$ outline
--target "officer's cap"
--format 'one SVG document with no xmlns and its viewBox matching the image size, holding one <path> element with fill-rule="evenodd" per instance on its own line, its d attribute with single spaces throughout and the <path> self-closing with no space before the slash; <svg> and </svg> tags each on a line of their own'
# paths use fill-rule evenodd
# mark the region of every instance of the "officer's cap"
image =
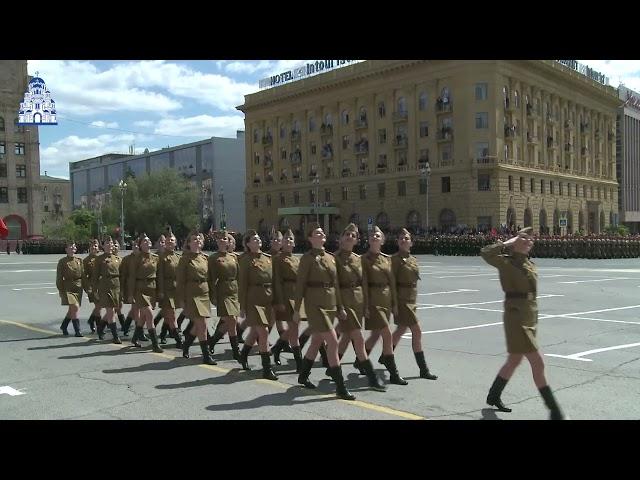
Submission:
<svg viewBox="0 0 640 480">
<path fill-rule="evenodd" d="M 411 233 L 405 228 L 401 228 L 399 232 L 399 237 L 407 235 L 411 236 Z"/>
<path fill-rule="evenodd" d="M 533 228 L 531 227 L 526 227 L 521 229 L 517 232 L 518 237 L 519 236 L 526 237 L 530 237 L 533 232 Z"/>
<path fill-rule="evenodd" d="M 216 231 L 214 232 L 214 236 L 215 240 L 222 240 L 226 238 L 227 237 L 227 233 L 226 230 L 222 230 L 220 231 Z"/>
<path fill-rule="evenodd" d="M 382 234 L 384 237 L 384 233 L 376 224 L 372 229 L 369 234 L 369 236 L 373 236 L 376 232 Z"/>
<path fill-rule="evenodd" d="M 313 234 L 314 230 L 315 230 L 322 227 L 320 225 L 318 222 L 310 222 L 307 228 L 307 237 L 311 237 Z"/>
<path fill-rule="evenodd" d="M 345 234 L 354 232 L 354 233 L 358 234 L 358 230 L 357 226 L 353 223 L 349 223 L 344 229 L 342 233 L 342 235 L 346 235 Z"/>
<path fill-rule="evenodd" d="M 289 228 L 285 233 L 284 236 L 286 238 L 291 238 L 291 237 L 295 238 L 294 232 Z"/>
<path fill-rule="evenodd" d="M 277 239 L 282 240 L 283 236 L 281 232 L 278 230 L 276 230 L 275 226 L 273 226 L 270 235 L 270 239 L 272 240 Z"/>
</svg>

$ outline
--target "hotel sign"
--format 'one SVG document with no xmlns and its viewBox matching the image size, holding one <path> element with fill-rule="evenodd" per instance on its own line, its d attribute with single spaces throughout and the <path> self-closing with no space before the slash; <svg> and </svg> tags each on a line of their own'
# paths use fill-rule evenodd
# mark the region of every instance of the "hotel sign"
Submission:
<svg viewBox="0 0 640 480">
<path fill-rule="evenodd" d="M 268 88 L 277 86 L 320 73 L 337 68 L 360 62 L 362 60 L 319 60 L 312 63 L 308 63 L 295 67 L 290 70 L 259 80 L 259 89 Z"/>
<path fill-rule="evenodd" d="M 586 65 L 583 64 L 575 60 L 556 60 L 557 62 L 582 74 L 595 81 L 604 85 L 609 85 L 609 78 L 603 74 L 594 70 Z"/>
</svg>

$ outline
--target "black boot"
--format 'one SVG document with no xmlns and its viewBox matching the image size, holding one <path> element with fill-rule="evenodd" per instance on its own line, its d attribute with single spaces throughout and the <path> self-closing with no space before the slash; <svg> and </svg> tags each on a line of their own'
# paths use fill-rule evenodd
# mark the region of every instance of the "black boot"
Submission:
<svg viewBox="0 0 640 480">
<path fill-rule="evenodd" d="M 236 327 L 238 342 L 239 343 L 244 343 L 243 334 L 245 330 L 246 329 L 241 328 L 239 324 L 237 324 Z"/>
<path fill-rule="evenodd" d="M 184 331 L 185 335 L 187 333 L 190 333 L 192 331 L 193 323 L 190 319 Z"/>
<path fill-rule="evenodd" d="M 91 314 L 88 320 L 88 322 L 90 329 L 92 333 L 96 331 L 96 325 L 95 327 L 96 321 L 96 316 L 93 314 Z"/>
<path fill-rule="evenodd" d="M 166 337 L 169 330 L 169 327 L 166 321 L 165 323 L 164 321 L 161 331 L 159 339 L 160 340 L 160 344 L 166 344 Z"/>
<path fill-rule="evenodd" d="M 104 329 L 106 328 L 107 322 L 101 319 L 97 319 L 96 322 L 96 328 L 99 340 L 103 340 L 104 338 Z"/>
<path fill-rule="evenodd" d="M 178 331 L 178 329 L 172 329 L 174 330 L 170 330 L 169 335 L 175 340 L 176 344 L 176 348 L 181 349 L 183 348 L 182 340 Z"/>
<path fill-rule="evenodd" d="M 551 389 L 548 385 L 539 389 L 540 393 L 544 400 L 545 404 L 550 411 L 550 420 L 564 420 L 565 416 L 560 409 L 551 390 Z"/>
<path fill-rule="evenodd" d="M 123 332 L 123 336 L 128 336 L 129 331 L 131 324 L 133 320 L 132 317 L 128 316 L 127 316 L 124 323 Z"/>
<path fill-rule="evenodd" d="M 322 362 L 322 366 L 325 368 L 329 368 L 329 364 L 328 359 L 326 348 L 324 343 L 319 347 L 319 351 L 321 358 Z"/>
<path fill-rule="evenodd" d="M 287 341 L 282 339 L 278 339 L 276 343 L 271 349 L 271 353 L 273 353 L 274 359 L 274 363 L 277 365 L 281 365 L 280 356 L 280 355 L 284 348 L 288 343 Z"/>
<path fill-rule="evenodd" d="M 244 344 L 242 350 L 240 354 L 239 362 L 244 370 L 251 370 L 251 369 L 248 363 L 248 356 L 252 348 L 252 347 L 246 344 Z"/>
<path fill-rule="evenodd" d="M 178 316 L 177 322 L 177 326 L 181 331 L 182 324 L 185 318 L 186 318 L 184 312 L 180 312 L 182 313 Z"/>
<path fill-rule="evenodd" d="M 239 361 L 240 357 L 240 354 L 238 342 L 238 337 L 236 336 L 231 336 L 229 338 L 232 349 L 232 353 L 233 357 L 234 360 Z"/>
<path fill-rule="evenodd" d="M 217 326 L 213 336 L 208 339 L 207 343 L 209 350 L 210 354 L 214 354 L 214 350 L 215 346 L 217 343 L 219 341 L 224 337 L 225 333 L 221 331 L 220 325 L 223 323 L 219 321 L 218 326 Z"/>
<path fill-rule="evenodd" d="M 430 373 L 429 369 L 426 362 L 425 356 L 423 351 L 419 352 L 413 352 L 420 370 L 420 378 L 423 378 L 431 380 L 437 380 L 437 376 Z"/>
<path fill-rule="evenodd" d="M 288 353 L 293 353 L 293 352 L 289 343 L 288 340 L 283 340 L 284 344 L 281 350 L 281 352 Z M 285 335 L 286 331 L 286 330 L 278 330 L 279 339 L 281 339 L 284 333 Z M 284 338 L 288 338 L 286 334 Z"/>
<path fill-rule="evenodd" d="M 278 378 L 271 368 L 271 364 L 270 353 L 267 352 L 265 353 L 260 352 L 260 356 L 261 355 L 263 371 L 263 378 L 274 381 L 279 379 Z"/>
<path fill-rule="evenodd" d="M 182 348 L 183 352 L 183 357 L 186 358 L 190 358 L 189 351 L 189 349 L 194 342 L 196 337 L 187 332 L 185 332 L 184 340 Z"/>
<path fill-rule="evenodd" d="M 301 347 L 299 346 L 293 346 L 292 349 L 296 366 L 296 374 L 300 374 L 302 370 L 302 358 Z"/>
<path fill-rule="evenodd" d="M 113 343 L 116 344 L 120 344 L 122 343 L 118 336 L 117 327 L 116 323 L 112 321 L 112 323 L 108 325 L 113 337 Z"/>
<path fill-rule="evenodd" d="M 131 339 L 132 345 L 139 348 L 143 346 L 138 341 L 143 332 L 143 328 L 142 326 L 138 326 L 136 325 L 134 329 L 134 331 L 133 335 Z"/>
<path fill-rule="evenodd" d="M 117 315 L 121 330 L 124 332 L 125 318 L 123 314 L 119 313 Z"/>
<path fill-rule="evenodd" d="M 491 406 L 495 406 L 499 411 L 508 413 L 512 412 L 512 409 L 505 406 L 501 400 L 501 394 L 507 384 L 508 380 L 498 375 L 495 379 L 491 387 L 488 395 L 486 400 L 487 404 Z"/>
<path fill-rule="evenodd" d="M 336 385 L 336 393 L 339 398 L 346 400 L 355 400 L 356 397 L 348 391 L 345 385 L 342 371 L 341 366 L 337 366 L 328 368 L 331 372 L 331 378 L 335 381 Z"/>
<path fill-rule="evenodd" d="M 80 331 L 80 323 L 79 319 L 71 319 L 75 333 L 75 337 L 83 337 L 82 333 Z"/>
<path fill-rule="evenodd" d="M 390 383 L 400 385 L 406 385 L 409 383 L 400 376 L 396 365 L 394 355 L 393 354 L 384 356 L 383 361 L 384 359 L 384 364 L 387 368 L 390 374 Z"/>
<path fill-rule="evenodd" d="M 163 318 L 162 309 L 155 317 L 153 321 L 154 325 L 155 328 Z"/>
<path fill-rule="evenodd" d="M 307 388 L 311 389 L 315 389 L 316 385 L 309 380 L 309 376 L 314 363 L 314 360 L 303 357 L 302 362 L 301 371 L 298 377 L 298 383 L 303 385 Z"/>
<path fill-rule="evenodd" d="M 305 344 L 306 344 L 310 337 L 310 336 L 304 333 L 299 337 L 299 344 L 301 349 L 304 348 Z"/>
<path fill-rule="evenodd" d="M 158 341 L 157 333 L 154 327 L 150 329 L 148 329 L 149 336 L 152 343 L 152 348 L 154 352 L 159 353 L 163 353 L 163 349 L 159 346 Z"/>
<path fill-rule="evenodd" d="M 212 359 L 206 342 L 201 341 L 200 344 L 203 360 L 203 364 L 212 365 L 217 365 L 217 362 Z"/>
<path fill-rule="evenodd" d="M 364 370 L 369 381 L 369 386 L 374 390 L 382 392 L 386 391 L 386 387 L 381 380 L 374 371 L 373 366 L 369 358 L 363 362 L 360 363 Z"/>
<path fill-rule="evenodd" d="M 60 329 L 62 332 L 63 336 L 68 336 L 69 334 L 67 328 L 69 324 L 71 321 L 71 319 L 67 317 L 65 317 L 60 327 Z"/>
<path fill-rule="evenodd" d="M 363 367 L 361 363 L 357 358 L 357 356 L 356 355 L 356 360 L 354 361 L 353 366 L 355 368 L 359 371 L 359 375 L 366 375 L 366 372 Z M 367 356 L 368 359 L 371 351 L 372 350 L 367 349 L 365 349 Z M 355 349 L 355 344 L 354 346 L 354 351 Z"/>
</svg>

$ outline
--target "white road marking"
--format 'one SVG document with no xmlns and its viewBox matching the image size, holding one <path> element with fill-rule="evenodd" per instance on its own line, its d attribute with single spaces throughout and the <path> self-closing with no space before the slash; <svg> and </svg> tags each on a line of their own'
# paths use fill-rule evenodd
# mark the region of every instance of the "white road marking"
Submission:
<svg viewBox="0 0 640 480">
<path fill-rule="evenodd" d="M 7 287 L 24 286 L 43 285 L 55 285 L 55 283 L 53 282 L 39 282 L 35 283 L 31 283 L 15 284 L 10 284 L 0 285 L 0 287 Z"/>
<path fill-rule="evenodd" d="M 627 321 L 617 320 L 603 319 L 586 317 L 578 316 L 573 316 L 565 315 L 560 318 L 575 319 L 593 321 L 605 322 L 616 323 L 631 324 L 640 325 L 640 322 Z"/>
<path fill-rule="evenodd" d="M 13 288 L 10 290 L 17 291 L 29 290 L 42 289 L 54 289 L 57 287 L 53 286 L 41 286 L 39 287 L 29 287 L 17 288 Z"/>
<path fill-rule="evenodd" d="M 12 263 L 4 262 L 0 262 L 0 265 L 27 265 L 46 264 L 57 264 L 57 262 L 52 262 L 42 261 L 40 262 L 14 262 L 16 263 L 10 262 Z"/>
<path fill-rule="evenodd" d="M 419 293 L 418 296 L 424 296 L 440 294 L 460 293 L 465 292 L 477 292 L 480 290 L 468 289 L 457 289 L 459 290 L 445 291 L 439 292 L 423 293 Z"/>
<path fill-rule="evenodd" d="M 490 326 L 500 325 L 504 322 L 496 322 L 492 323 L 462 327 L 446 329 L 426 331 L 422 331 L 421 333 L 424 334 L 439 333 L 455 331 L 472 329 L 485 327 Z M 410 338 L 411 334 L 410 333 L 402 336 L 405 338 Z"/>
<path fill-rule="evenodd" d="M 4 386 L 0 387 L 0 395 L 3 394 L 7 394 L 11 396 L 15 396 L 24 395 L 24 393 L 9 386 Z"/>
<path fill-rule="evenodd" d="M 0 270 L 0 274 L 7 273 L 18 273 L 37 272 L 54 272 L 57 270 L 55 269 L 26 269 L 24 270 Z"/>
<path fill-rule="evenodd" d="M 494 276 L 497 274 L 494 272 L 490 273 L 475 274 L 461 275 L 443 276 L 435 277 L 439 279 L 452 278 L 462 278 L 469 277 L 490 276 Z"/>
<path fill-rule="evenodd" d="M 568 281 L 557 282 L 557 283 L 564 284 L 575 284 L 579 283 L 600 282 L 610 281 L 621 280 L 638 280 L 635 278 L 631 278 L 621 277 L 619 278 L 605 278 L 588 280 Z"/>
<path fill-rule="evenodd" d="M 545 316 L 545 318 L 554 318 L 570 316 L 588 315 L 588 314 L 605 312 L 630 309 L 636 308 L 640 308 L 640 305 L 633 305 L 631 306 L 619 307 L 606 309 L 596 310 L 590 311 L 576 312 L 561 314 L 550 314 Z"/>
<path fill-rule="evenodd" d="M 615 346 L 596 349 L 591 350 L 577 353 L 569 355 L 547 354 L 544 356 L 556 357 L 574 360 L 591 362 L 593 360 L 586 358 L 581 358 L 587 355 L 608 351 L 620 349 L 631 348 L 635 347 L 640 346 L 640 343 L 634 343 L 630 344 L 620 345 Z"/>
</svg>

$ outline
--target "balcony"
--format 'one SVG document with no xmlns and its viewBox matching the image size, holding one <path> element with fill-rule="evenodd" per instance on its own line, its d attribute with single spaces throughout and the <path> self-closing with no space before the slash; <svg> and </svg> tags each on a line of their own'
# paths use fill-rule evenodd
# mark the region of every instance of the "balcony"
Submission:
<svg viewBox="0 0 640 480">
<path fill-rule="evenodd" d="M 438 131 L 437 134 L 437 141 L 440 142 L 447 142 L 452 140 L 453 136 L 453 129 L 449 127 L 444 127 Z"/>
<path fill-rule="evenodd" d="M 418 161 L 418 168 L 426 168 L 426 165 L 431 162 L 429 162 L 429 158 L 427 157 L 420 157 Z"/>
<path fill-rule="evenodd" d="M 497 163 L 497 158 L 498 157 L 486 155 L 488 156 L 476 157 L 474 162 L 478 165 L 492 165 L 496 163 Z"/>
<path fill-rule="evenodd" d="M 300 164 L 302 161 L 302 156 L 300 151 L 298 150 L 296 150 L 296 151 L 290 154 L 290 161 L 292 165 Z"/>
<path fill-rule="evenodd" d="M 438 98 L 436 102 L 436 113 L 438 114 L 451 113 L 453 109 L 452 104 L 447 98 L 445 102 L 443 98 Z"/>
<path fill-rule="evenodd" d="M 361 164 L 358 169 L 357 174 L 360 176 L 368 176 L 369 174 L 369 172 L 368 165 L 364 164 Z"/>
<path fill-rule="evenodd" d="M 556 142 L 553 138 L 554 137 L 548 137 L 547 140 L 547 148 L 550 150 L 556 150 L 558 146 L 557 140 Z"/>
<path fill-rule="evenodd" d="M 566 120 L 564 126 L 566 131 L 567 130 L 573 130 L 574 126 L 573 122 L 570 120 Z"/>
<path fill-rule="evenodd" d="M 400 173 L 409 171 L 408 170 L 408 164 L 404 163 L 405 164 L 398 164 L 396 168 L 396 172 Z"/>
<path fill-rule="evenodd" d="M 351 176 L 351 172 L 350 168 L 343 168 L 341 174 L 342 177 L 347 177 Z"/>
<path fill-rule="evenodd" d="M 538 143 L 538 139 L 536 136 L 530 135 L 528 132 L 527 135 L 527 142 L 530 144 L 537 145 Z"/>
<path fill-rule="evenodd" d="M 408 111 L 399 111 L 393 113 L 393 120 L 394 122 L 398 122 L 407 121 L 408 117 Z"/>
<path fill-rule="evenodd" d="M 608 135 L 608 141 L 610 142 L 615 141 L 615 132 L 609 132 Z"/>
<path fill-rule="evenodd" d="M 299 141 L 301 137 L 301 132 L 298 130 L 292 130 L 291 133 L 291 140 L 292 142 Z"/>
<path fill-rule="evenodd" d="M 326 124 L 328 125 L 322 124 L 321 126 L 320 133 L 321 131 L 321 136 L 332 136 L 333 134 L 333 128 L 331 124 Z"/>
<path fill-rule="evenodd" d="M 323 159 L 328 160 L 333 158 L 333 153 L 332 146 L 328 144 L 323 146 L 321 151 L 321 155 Z"/>
<path fill-rule="evenodd" d="M 587 157 L 589 155 L 589 151 L 586 147 L 582 147 L 581 150 L 581 156 L 583 157 Z"/>
<path fill-rule="evenodd" d="M 557 117 L 553 115 L 547 114 L 546 119 L 547 123 L 554 125 L 558 123 L 558 121 Z"/>
<path fill-rule="evenodd" d="M 514 125 L 510 125 L 512 126 L 505 126 L 504 130 L 505 138 L 507 138 L 512 140 L 519 136 L 519 132 L 516 126 Z"/>
<path fill-rule="evenodd" d="M 265 157 L 265 161 L 264 162 L 265 168 L 272 168 L 273 166 L 273 162 L 272 157 Z"/>
<path fill-rule="evenodd" d="M 565 145 L 565 149 L 564 147 L 565 152 L 571 155 L 575 154 L 574 153 L 574 148 L 572 144 L 568 143 L 566 144 Z"/>
<path fill-rule="evenodd" d="M 530 104 L 527 104 L 526 107 L 527 116 L 533 118 L 538 118 L 539 116 L 539 112 L 537 108 Z"/>
<path fill-rule="evenodd" d="M 269 136 L 263 136 L 262 140 L 262 144 L 265 145 L 272 145 L 273 143 L 273 139 L 272 135 L 267 135 Z"/>
<path fill-rule="evenodd" d="M 590 125 L 587 123 L 582 123 L 584 124 L 580 124 L 580 132 L 583 134 L 588 134 L 590 131 Z"/>
<path fill-rule="evenodd" d="M 354 152 L 358 155 L 364 154 L 368 154 L 369 150 L 367 141 L 362 141 L 355 144 L 354 145 Z"/>
<path fill-rule="evenodd" d="M 364 119 L 358 119 L 355 124 L 356 131 L 357 130 L 364 129 L 368 128 L 368 122 L 366 118 Z"/>
<path fill-rule="evenodd" d="M 386 164 L 378 164 L 376 168 L 376 173 L 379 174 L 383 174 L 387 173 L 388 168 Z"/>
<path fill-rule="evenodd" d="M 396 136 L 393 142 L 394 147 L 397 148 L 406 148 L 408 145 L 408 138 L 404 136 Z"/>
</svg>

